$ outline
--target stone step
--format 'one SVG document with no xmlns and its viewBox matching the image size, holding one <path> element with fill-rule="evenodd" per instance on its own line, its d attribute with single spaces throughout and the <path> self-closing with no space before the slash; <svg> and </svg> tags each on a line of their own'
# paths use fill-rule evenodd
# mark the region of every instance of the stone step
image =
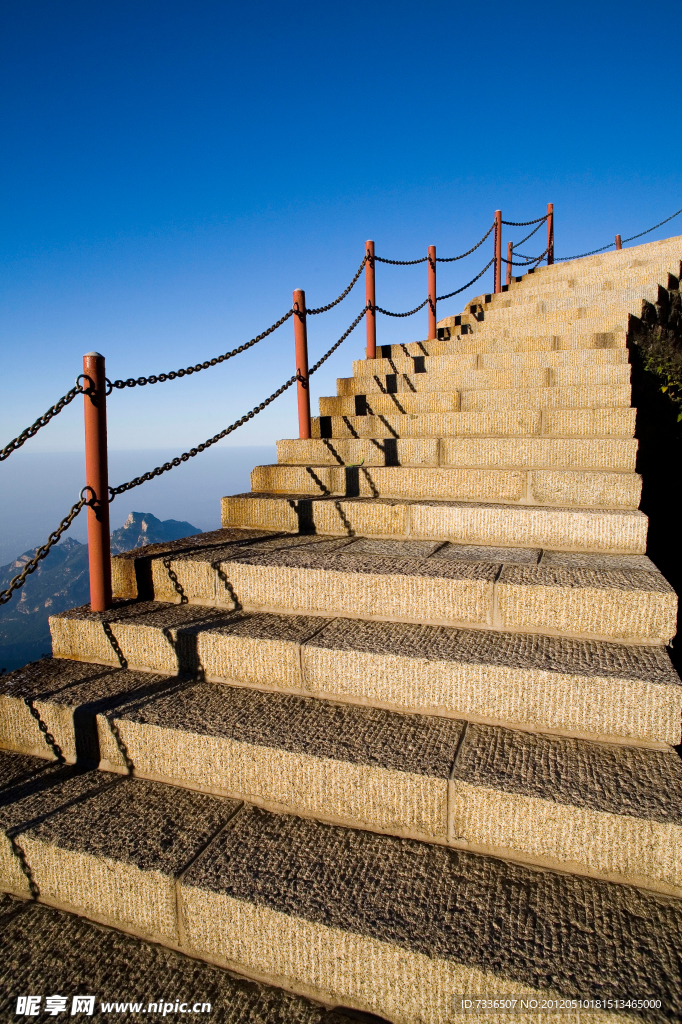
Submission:
<svg viewBox="0 0 682 1024">
<path fill-rule="evenodd" d="M 517 310 L 529 314 L 550 312 L 554 310 L 598 306 L 632 306 L 635 311 L 642 300 L 657 303 L 662 282 L 658 280 L 659 274 L 667 285 L 667 273 L 654 267 L 651 274 L 637 279 L 616 282 L 616 287 L 601 288 L 596 281 L 586 281 L 578 288 L 560 288 L 556 291 L 538 284 L 537 291 L 519 289 L 508 293 L 481 297 L 478 302 L 474 299 L 466 305 L 469 312 L 484 311 L 486 317 L 501 310 Z"/>
<path fill-rule="evenodd" d="M 371 620 L 231 611 L 221 608 L 163 602 L 119 602 L 105 613 L 90 613 L 88 608 L 74 609 L 51 618 L 54 657 L 159 674 L 148 676 L 147 693 L 130 692 L 130 700 L 143 698 L 163 684 L 163 677 L 179 675 L 212 681 L 403 712 L 453 718 L 584 738 L 661 747 L 679 742 L 682 687 L 664 647 L 583 640 L 561 636 L 449 628 Z M 22 749 L 34 750 L 35 724 L 21 708 L 4 701 L 2 745 L 21 742 Z M 103 671 L 101 693 L 91 695 L 78 714 L 86 717 L 110 711 L 111 685 Z M 41 707 L 53 735 L 70 735 L 74 713 Z M 80 759 L 100 758 L 81 750 Z M 55 688 L 54 701 L 62 699 Z"/>
<path fill-rule="evenodd" d="M 462 850 L 319 822 L 141 779 L 117 778 L 62 766 L 5 787 L 2 816 L 13 840 L 3 839 L 2 887 L 28 893 L 27 873 L 43 901 L 255 977 L 272 979 L 324 1002 L 376 1013 L 391 1021 L 445 1024 L 452 1020 L 454 999 L 462 993 L 592 999 L 619 993 L 660 999 L 663 1009 L 655 1021 L 674 1020 L 682 1011 L 676 955 L 682 940 L 682 902 L 673 897 L 630 886 L 522 865 Z M 611 1016 L 597 1011 L 593 1020 L 606 1022 Z M 11 765 L 19 755 L 5 754 L 1 760 Z"/>
<path fill-rule="evenodd" d="M 456 327 L 466 327 L 474 332 L 479 328 L 485 326 L 488 332 L 498 332 L 505 328 L 519 334 L 559 334 L 567 330 L 578 330 L 596 333 L 627 330 L 630 314 L 641 316 L 642 300 L 634 298 L 627 302 L 574 305 L 545 311 L 531 311 L 523 306 L 477 313 L 465 312 L 444 318 L 440 323 L 444 326 Z"/>
<path fill-rule="evenodd" d="M 591 470 L 459 468 L 453 467 L 345 467 L 325 465 L 307 466 L 268 465 L 255 467 L 251 475 L 252 491 L 296 495 L 336 495 L 346 497 L 362 497 L 469 502 L 481 502 L 623 509 L 638 509 L 641 495 L 641 478 L 635 473 Z"/>
<path fill-rule="evenodd" d="M 98 752 L 100 768 L 249 802 L 267 808 L 394 835 L 401 835 L 652 888 L 682 896 L 682 762 L 676 752 L 605 744 L 436 717 L 398 713 L 382 709 L 201 681 L 184 683 L 139 672 L 109 670 L 75 661 L 46 659 L 13 673 L 4 681 L 1 703 L 24 730 L 13 735 L 13 750 L 54 758 L 25 702 L 27 696 L 70 763 L 87 748 Z M 97 711 L 106 684 L 108 708 Z"/>
<path fill-rule="evenodd" d="M 424 340 L 400 344 L 377 344 L 377 354 L 381 359 L 399 356 L 445 356 L 454 354 L 521 353 L 561 351 L 572 351 L 626 348 L 626 331 L 599 333 L 564 332 L 559 334 L 507 336 L 510 332 L 488 333 L 483 322 L 474 334 L 467 334 L 454 337 L 432 340 Z M 437 327 L 444 328 L 444 322 L 440 321 Z"/>
<path fill-rule="evenodd" d="M 401 413 L 396 411 L 383 415 L 313 417 L 311 421 L 312 438 L 437 438 L 463 436 L 526 436 L 632 438 L 635 429 L 636 409 L 621 407 L 613 408 L 557 410 L 553 409 L 501 409 L 496 411 L 421 413 Z"/>
<path fill-rule="evenodd" d="M 423 541 L 402 541 L 291 535 L 253 536 L 253 531 L 230 530 L 202 536 L 189 548 L 170 547 L 162 554 L 131 552 L 127 558 L 116 557 L 115 592 L 121 599 L 143 596 L 134 574 L 146 566 L 148 595 L 156 600 L 298 615 L 336 615 L 369 619 L 592 637 L 639 643 L 668 643 L 675 634 L 677 601 L 674 591 L 653 564 L 643 556 L 608 556 L 582 557 L 523 548 L 463 550 L 462 546 Z"/>
<path fill-rule="evenodd" d="M 631 401 L 630 383 L 620 385 L 609 385 L 565 387 L 505 388 L 454 391 L 412 392 L 406 388 L 397 393 L 382 394 L 377 388 L 371 395 L 328 396 L 319 398 L 320 416 L 353 416 L 398 414 L 441 413 L 455 411 L 485 411 L 493 409 L 533 410 L 630 407 Z"/>
<path fill-rule="evenodd" d="M 246 493 L 222 498 L 222 526 L 292 533 L 371 537 L 389 539 L 449 541 L 457 544 L 502 547 L 534 547 L 595 554 L 643 554 L 646 549 L 648 519 L 642 512 L 629 510 L 585 509 L 458 502 L 420 501 L 362 498 L 341 498 L 292 494 Z"/>
<path fill-rule="evenodd" d="M 570 295 L 593 294 L 604 292 L 614 293 L 625 288 L 660 285 L 664 287 L 672 286 L 674 291 L 679 284 L 680 272 L 680 259 L 669 258 L 662 260 L 657 260 L 645 266 L 622 270 L 616 274 L 611 274 L 599 269 L 586 274 L 576 274 L 543 282 L 542 278 L 534 279 L 535 275 L 518 283 L 513 282 L 507 292 L 496 295 L 490 293 L 475 297 L 467 305 L 479 305 L 495 307 L 499 304 L 504 305 L 509 298 L 515 305 L 544 298 L 553 299 Z"/>
<path fill-rule="evenodd" d="M 0 893 L 0 917 L 3 923 L 3 978 L 5 991 L 1 1005 L 6 1021 L 32 1019 L 15 1016 L 17 993 L 68 993 L 62 1019 L 87 1020 L 87 1012 L 71 1014 L 74 993 L 94 992 L 94 1015 L 110 1019 L 135 1019 L 137 1013 L 154 1014 L 151 1019 L 183 1020 L 173 1009 L 178 1005 L 180 1014 L 199 1014 L 199 1021 L 223 1019 L 231 1024 L 351 1024 L 359 1018 L 329 1009 L 314 1001 L 273 986 L 256 982 L 171 948 L 166 948 L 43 904 Z M 42 1016 L 47 1000 L 40 995 L 40 1012 L 43 1020 L 55 1020 L 54 1016 Z M 373 1024 L 381 1024 L 376 1016 Z"/>
<path fill-rule="evenodd" d="M 584 386 L 627 386 L 630 381 L 630 366 L 626 363 L 612 365 L 539 367 L 478 370 L 436 370 L 426 373 L 409 373 L 367 374 L 362 377 L 337 378 L 337 396 L 351 396 L 357 394 L 400 394 L 404 393 L 485 390 L 520 390 L 551 387 Z"/>
<path fill-rule="evenodd" d="M 358 378 L 377 375 L 381 377 L 389 374 L 402 373 L 414 374 L 440 372 L 457 372 L 473 370 L 509 369 L 509 352 L 496 352 L 480 354 L 454 352 L 430 356 L 404 353 L 386 358 L 353 360 L 353 376 Z M 535 368 L 602 366 L 613 366 L 628 363 L 628 352 L 626 348 L 612 348 L 541 351 L 514 353 L 514 369 Z"/>
<path fill-rule="evenodd" d="M 611 470 L 634 473 L 638 446 L 638 441 L 634 439 L 567 437 L 459 437 L 397 438 L 392 436 L 383 438 L 283 439 L 277 442 L 277 458 L 280 465 L 312 466 L 331 465 L 343 467 L 364 464 L 369 467 L 427 467 L 446 466 L 499 469 L 515 468 Z"/>
<path fill-rule="evenodd" d="M 557 266 L 548 276 L 547 268 L 522 277 L 519 282 L 515 277 L 508 291 L 521 293 L 544 287 L 548 291 L 563 285 L 574 288 L 589 286 L 596 281 L 597 288 L 615 289 L 643 281 L 656 282 L 659 276 L 669 272 L 679 278 L 680 260 L 682 253 L 682 245 L 677 252 L 660 252 L 644 259 L 630 259 L 618 266 L 613 267 L 609 265 L 588 267 L 584 269 L 574 262 L 570 265 L 572 269 Z"/>
</svg>

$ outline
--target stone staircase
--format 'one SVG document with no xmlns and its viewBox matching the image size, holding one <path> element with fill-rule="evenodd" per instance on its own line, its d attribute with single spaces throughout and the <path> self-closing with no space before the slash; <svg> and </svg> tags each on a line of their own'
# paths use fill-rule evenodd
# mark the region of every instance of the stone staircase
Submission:
<svg viewBox="0 0 682 1024">
<path fill-rule="evenodd" d="M 665 1021 L 682 1016 L 682 763 L 679 753 L 682 687 L 665 650 L 676 630 L 677 596 L 646 553 L 647 518 L 642 514 L 627 344 L 628 315 L 679 282 L 682 237 L 536 270 L 439 323 L 439 340 L 381 346 L 380 359 L 354 362 L 352 377 L 338 380 L 337 396 L 322 398 L 311 440 L 280 440 L 277 465 L 254 468 L 251 493 L 222 498 L 222 530 L 125 553 L 113 559 L 115 607 L 101 614 L 82 607 L 52 617 L 53 656 L 9 675 L 0 693 L 0 885 L 11 894 L 33 898 L 299 994 L 403 1024 L 439 1024 L 454 1020 L 456 995 L 661 1000 L 643 1019 Z M 532 1013 L 480 1016 L 482 1021 L 542 1019 Z M 607 1008 L 588 1019 L 613 1019 Z"/>
</svg>

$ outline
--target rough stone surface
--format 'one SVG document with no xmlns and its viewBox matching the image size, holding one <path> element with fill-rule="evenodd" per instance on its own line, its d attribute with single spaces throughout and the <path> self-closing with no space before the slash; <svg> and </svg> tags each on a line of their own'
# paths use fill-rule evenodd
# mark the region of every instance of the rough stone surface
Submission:
<svg viewBox="0 0 682 1024">
<path fill-rule="evenodd" d="M 159 945 L 146 942 L 64 912 L 0 893 L 0 925 L 3 935 L 3 955 L 0 970 L 0 1018 L 14 1021 L 17 997 L 31 993 L 45 995 L 59 993 L 68 997 L 67 1015 L 73 994 L 96 995 L 96 1017 L 102 1002 L 142 1003 L 145 1010 L 150 1002 L 211 1003 L 211 1013 L 203 1018 L 238 1024 L 332 1024 L 332 1015 L 319 1005 L 283 990 L 248 980 Z M 186 1020 L 186 1014 L 168 1012 L 164 1018 L 169 1021 Z M 338 1015 L 333 1024 L 349 1024 L 348 1018 Z"/>
<path fill-rule="evenodd" d="M 129 721 L 238 741 L 244 743 L 281 749 L 321 758 L 377 766 L 391 770 L 448 778 L 463 723 L 435 717 L 401 715 L 380 709 L 334 704 L 326 701 L 210 684 L 199 684 L 182 692 L 181 697 L 162 697 L 122 716 Z"/>
<path fill-rule="evenodd" d="M 682 937 L 682 903 L 664 897 L 581 878 L 528 869 L 505 862 L 422 844 L 245 808 L 183 879 L 183 891 L 196 888 L 223 895 L 328 928 L 370 937 L 430 958 L 468 964 L 495 976 L 525 983 L 536 989 L 552 988 L 566 995 L 608 996 L 615 990 L 660 996 L 666 1009 L 657 1019 L 667 1020 L 682 1012 L 678 951 Z"/>
<path fill-rule="evenodd" d="M 564 804 L 666 823 L 682 824 L 682 761 L 677 754 L 623 746 L 611 746 L 546 735 L 519 732 L 507 729 L 469 724 L 459 750 L 452 777 L 473 785 L 551 800 Z"/>
</svg>

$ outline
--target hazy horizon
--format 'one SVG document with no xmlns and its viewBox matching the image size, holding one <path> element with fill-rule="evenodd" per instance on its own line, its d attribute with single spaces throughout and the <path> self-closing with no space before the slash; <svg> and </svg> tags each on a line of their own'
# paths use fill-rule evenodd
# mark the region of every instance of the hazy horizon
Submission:
<svg viewBox="0 0 682 1024">
<path fill-rule="evenodd" d="M 203 531 L 220 528 L 220 497 L 250 490 L 249 474 L 254 465 L 275 461 L 277 449 L 273 446 L 216 446 L 156 479 L 117 497 L 111 505 L 111 530 L 121 527 L 131 511 L 151 513 L 161 520 L 172 519 L 189 522 Z M 25 551 L 44 543 L 75 501 L 84 482 L 83 452 L 31 452 L 22 448 L 0 467 L 0 517 L 4 527 L 0 540 L 0 565 L 5 565 Z M 125 481 L 177 455 L 178 449 L 139 449 L 109 452 L 109 476 L 112 485 Z M 87 543 L 86 513 L 82 511 L 64 537 L 72 537 L 82 543 Z"/>
</svg>

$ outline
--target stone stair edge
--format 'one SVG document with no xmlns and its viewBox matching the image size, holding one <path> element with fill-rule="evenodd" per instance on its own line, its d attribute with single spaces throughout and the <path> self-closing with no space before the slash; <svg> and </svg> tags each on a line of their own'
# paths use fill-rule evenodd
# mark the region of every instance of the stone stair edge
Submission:
<svg viewBox="0 0 682 1024">
<path fill-rule="evenodd" d="M 542 928 L 543 966 L 549 962 L 558 994 L 572 996 L 601 991 L 606 965 L 610 965 L 609 990 L 626 988 L 642 975 L 668 1008 L 681 1002 L 669 967 L 682 932 L 682 905 L 674 897 L 445 848 L 284 815 L 143 780 L 124 778 L 112 785 L 76 778 L 63 768 L 53 773 L 50 812 L 38 825 L 21 821 L 45 800 L 45 786 L 25 795 L 14 813 L 15 836 L 42 900 L 57 900 L 86 917 L 100 916 L 113 927 L 139 931 L 145 936 L 248 974 L 274 974 L 332 1005 L 339 1002 L 410 1024 L 426 1013 L 431 1024 L 447 1024 L 455 992 L 538 992 L 537 929 Z M 26 880 L 5 844 L 3 889 L 16 884 L 26 895 Z M 114 812 L 126 828 L 95 833 L 82 827 L 110 820 Z M 585 914 L 600 955 L 583 957 Z M 504 930 L 490 928 L 489 916 L 491 905 L 509 922 Z M 80 814 L 68 813 L 62 800 L 78 793 Z M 466 910 L 446 897 L 461 892 L 467 895 Z M 546 926 L 562 939 L 547 947 Z M 654 942 L 648 925 L 652 916 L 659 922 Z M 473 931 L 469 914 L 473 902 L 477 910 Z M 387 898 L 396 914 L 381 913 Z M 169 834 L 164 849 L 158 841 L 163 830 Z M 411 885 L 395 881 L 404 877 L 417 878 Z M 529 922 L 538 922 L 529 937 Z M 321 919 L 319 905 L 329 908 Z"/>
<path fill-rule="evenodd" d="M 213 606 L 156 602 L 120 602 L 112 612 L 92 616 L 85 608 L 51 617 L 54 657 L 184 677 L 201 673 L 206 680 L 440 717 L 459 717 L 491 724 L 619 742 L 675 745 L 680 739 L 681 685 L 664 647 L 582 639 L 538 633 L 519 633 L 327 616 L 235 612 Z"/>
<path fill-rule="evenodd" d="M 155 678 L 149 686 L 143 673 L 109 671 L 111 690 L 103 700 L 103 679 L 81 662 L 60 661 L 31 665 L 5 682 L 2 703 L 17 703 L 27 695 L 69 763 L 83 762 L 84 751 L 93 751 L 92 764 L 105 771 L 132 776 L 335 824 L 446 845 L 682 896 L 682 851 L 674 863 L 666 862 L 658 848 L 682 839 L 682 764 L 676 752 L 594 742 L 449 719 L 433 718 L 280 693 L 217 685 L 204 681 Z M 23 745 L 14 751 L 45 757 L 52 754 L 28 708 L 24 709 Z M 585 828 L 600 838 L 583 851 Z M 529 836 L 543 833 L 540 853 Z"/>
</svg>

